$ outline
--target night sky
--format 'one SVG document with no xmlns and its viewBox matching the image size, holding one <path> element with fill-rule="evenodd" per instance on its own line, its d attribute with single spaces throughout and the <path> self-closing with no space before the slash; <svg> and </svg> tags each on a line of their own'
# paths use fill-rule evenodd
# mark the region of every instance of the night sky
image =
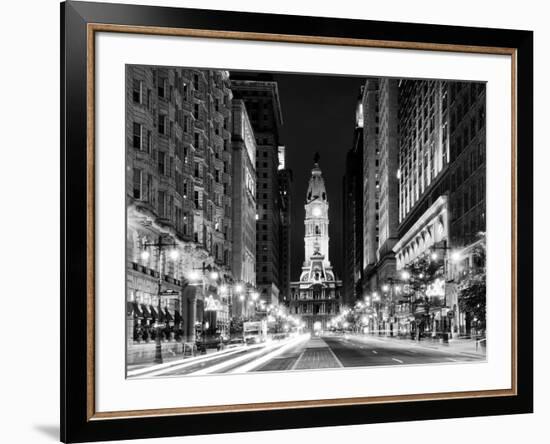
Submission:
<svg viewBox="0 0 550 444">
<path fill-rule="evenodd" d="M 361 86 L 365 84 L 366 78 L 359 77 L 307 74 L 273 73 L 262 73 L 250 71 L 231 71 L 230 78 L 253 79 L 266 74 L 270 77 L 257 80 L 277 81 L 283 120 L 281 144 L 286 146 L 287 167 L 293 171 L 291 203 L 291 280 L 299 280 L 304 257 L 304 235 L 305 197 L 316 151 L 320 156 L 320 166 L 325 182 L 329 204 L 329 258 L 338 278 L 342 279 L 342 210 L 342 181 L 345 170 L 345 160 L 347 151 L 352 147 L 353 140 L 356 106 Z"/>
<path fill-rule="evenodd" d="M 365 78 L 318 75 L 273 74 L 278 85 L 284 124 L 282 136 L 287 151 L 287 167 L 293 171 L 292 197 L 291 280 L 298 280 L 304 258 L 304 203 L 315 152 L 319 152 L 320 156 L 319 164 L 325 181 L 329 203 L 329 231 L 330 239 L 329 250 L 330 260 L 339 278 L 341 278 L 342 260 L 342 179 L 345 169 L 345 157 L 353 142 L 355 111 L 360 88 L 365 82 Z"/>
</svg>

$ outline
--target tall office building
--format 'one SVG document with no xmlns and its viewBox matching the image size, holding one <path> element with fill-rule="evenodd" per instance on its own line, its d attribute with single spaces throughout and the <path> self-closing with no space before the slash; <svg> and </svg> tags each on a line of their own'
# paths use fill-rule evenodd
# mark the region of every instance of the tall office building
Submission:
<svg viewBox="0 0 550 444">
<path fill-rule="evenodd" d="M 435 245 L 449 244 L 449 186 L 448 173 L 450 161 L 448 83 L 439 81 L 408 81 L 401 81 L 399 95 L 400 104 L 399 117 L 400 124 L 399 209 L 399 240 L 395 246 L 398 270 L 402 268 L 426 252 Z"/>
<path fill-rule="evenodd" d="M 399 127 L 398 123 L 399 97 L 398 80 L 383 78 L 368 79 L 362 89 L 362 107 L 361 138 L 362 144 L 359 156 L 353 152 L 348 153 L 349 172 L 347 181 L 352 182 L 354 162 L 362 160 L 362 168 L 360 172 L 362 183 L 359 188 L 348 187 L 347 194 L 353 194 L 355 200 L 362 199 L 361 213 L 362 239 L 362 289 L 354 294 L 357 299 L 379 287 L 381 282 L 393 277 L 395 273 L 395 256 L 393 248 L 398 239 L 399 211 L 399 189 L 398 185 L 399 151 Z M 348 204 L 354 200 L 348 197 Z"/>
<path fill-rule="evenodd" d="M 235 76 L 231 78 L 231 88 L 235 98 L 244 101 L 255 135 L 257 148 L 256 163 L 257 182 L 256 191 L 257 212 L 258 216 L 256 231 L 256 281 L 260 294 L 260 298 L 268 304 L 278 304 L 281 287 L 280 267 L 281 263 L 280 253 L 281 231 L 281 219 L 278 174 L 278 150 L 281 145 L 280 129 L 283 123 L 277 84 L 269 76 L 259 75 L 250 75 L 249 77 Z"/>
<path fill-rule="evenodd" d="M 377 253 L 379 237 L 379 202 L 380 188 L 378 135 L 379 137 L 379 79 L 368 79 L 363 90 L 363 96 L 362 100 L 364 117 L 363 132 L 363 185 L 362 189 L 363 205 L 363 292 L 374 290 L 377 286 L 376 271 Z"/>
<path fill-rule="evenodd" d="M 397 261 L 397 269 L 401 269 L 427 253 L 435 252 L 446 265 L 446 278 L 452 281 L 459 277 L 460 271 L 476 266 L 475 246 L 484 242 L 485 222 L 485 85 L 476 82 L 404 81 L 400 87 L 400 210 L 399 240 L 394 247 Z M 458 289 L 456 284 L 448 281 L 442 290 L 446 306 L 443 311 L 450 313 L 451 333 L 468 329 L 469 315 L 458 311 Z M 460 261 L 450 260 L 449 252 L 452 248 Z M 446 317 L 435 321 L 447 323 Z"/>
<path fill-rule="evenodd" d="M 394 276 L 396 267 L 395 255 L 393 248 L 398 239 L 399 211 L 399 183 L 397 178 L 399 165 L 398 101 L 398 80 L 384 78 L 379 80 L 378 105 L 379 130 L 378 135 L 378 174 L 379 178 L 378 209 L 378 238 L 376 271 L 378 283 Z"/>
<path fill-rule="evenodd" d="M 284 303 L 288 302 L 290 297 L 291 265 L 290 256 L 291 258 L 291 190 L 293 177 L 292 170 L 288 169 L 286 163 L 286 147 L 281 145 L 278 149 L 278 156 L 279 162 L 278 167 L 279 203 L 281 224 L 280 225 L 280 269 L 279 273 L 280 281 L 280 296 L 279 300 Z"/>
<path fill-rule="evenodd" d="M 342 280 L 343 284 L 342 295 L 344 305 L 351 306 L 362 296 L 363 238 L 362 212 L 363 204 L 363 134 L 364 118 L 362 98 L 364 88 L 362 87 L 360 92 L 356 110 L 353 144 L 346 156 L 345 172 L 342 189 L 343 195 L 343 273 Z"/>
<path fill-rule="evenodd" d="M 233 218 L 233 241 L 232 270 L 234 279 L 238 284 L 242 285 L 243 291 L 252 291 L 256 284 L 256 173 L 255 169 L 256 145 L 254 134 L 244 103 L 240 100 L 233 100 L 232 151 L 233 149 L 232 166 L 233 198 L 232 204 Z M 232 294 L 232 316 L 243 317 L 247 314 L 246 300 L 240 297 L 244 294 Z"/>
</svg>

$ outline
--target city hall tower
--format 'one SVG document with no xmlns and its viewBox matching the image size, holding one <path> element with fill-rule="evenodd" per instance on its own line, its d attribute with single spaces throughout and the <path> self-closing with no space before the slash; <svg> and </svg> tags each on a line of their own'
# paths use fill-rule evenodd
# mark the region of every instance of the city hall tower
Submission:
<svg viewBox="0 0 550 444">
<path fill-rule="evenodd" d="M 319 164 L 320 156 L 316 153 L 306 194 L 305 207 L 304 260 L 299 281 L 291 283 L 291 295 L 289 307 L 290 314 L 300 316 L 306 329 L 316 334 L 320 334 L 326 330 L 331 319 L 339 313 L 341 300 L 340 295 L 342 282 L 336 279 L 329 258 L 329 204 L 325 184 Z"/>
</svg>

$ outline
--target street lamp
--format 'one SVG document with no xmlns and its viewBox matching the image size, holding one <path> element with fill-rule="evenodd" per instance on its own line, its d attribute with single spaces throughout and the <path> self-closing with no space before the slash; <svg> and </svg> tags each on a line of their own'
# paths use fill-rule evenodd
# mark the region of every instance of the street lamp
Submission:
<svg viewBox="0 0 550 444">
<path fill-rule="evenodd" d="M 442 250 L 444 255 L 443 260 L 443 274 L 445 284 L 452 281 L 454 273 L 449 268 L 449 260 L 454 263 L 460 262 L 462 258 L 460 252 L 456 250 L 448 253 L 451 249 L 447 244 L 447 240 L 443 240 L 440 245 L 434 245 L 432 253 L 431 253 L 430 257 L 432 261 L 436 261 L 440 258 L 436 250 Z M 447 293 L 444 289 L 443 301 L 443 305 L 440 310 L 440 316 L 443 329 L 443 340 L 448 342 L 449 335 L 448 328 L 452 336 L 453 324 L 452 318 L 448 326 L 447 320 L 443 318 L 443 308 L 447 309 Z"/>
<path fill-rule="evenodd" d="M 158 271 L 157 294 L 157 316 L 155 346 L 155 357 L 154 362 L 160 364 L 163 362 L 162 355 L 161 332 L 161 326 L 160 322 L 161 308 L 162 286 L 163 275 L 162 264 L 162 250 L 168 247 L 172 247 L 169 254 L 171 259 L 176 260 L 179 255 L 177 250 L 175 241 L 163 242 L 163 236 L 161 233 L 158 238 L 157 242 L 147 242 L 143 243 L 143 248 L 156 248 L 158 252 Z M 146 249 L 141 254 L 141 258 L 148 259 L 150 254 Z"/>
<path fill-rule="evenodd" d="M 388 313 L 390 321 L 390 336 L 393 336 L 394 332 L 395 313 L 394 300 L 394 293 L 400 293 L 402 289 L 405 290 L 402 286 L 398 284 L 399 280 L 391 276 L 387 278 L 388 283 L 383 284 L 381 288 L 384 293 L 389 293 L 390 299 L 389 304 L 389 308 Z M 403 281 L 408 281 L 411 276 L 407 270 L 403 270 L 400 275 Z"/>
<path fill-rule="evenodd" d="M 194 281 L 202 284 L 202 297 L 205 298 L 206 296 L 206 282 L 205 278 L 208 276 L 211 280 L 216 281 L 220 279 L 220 275 L 218 271 L 211 265 L 207 265 L 204 261 L 201 267 L 196 268 L 192 268 L 188 274 L 189 281 Z M 209 323 L 205 323 L 204 316 L 204 307 L 203 305 L 202 322 L 202 334 L 204 335 L 205 330 L 208 327 L 204 327 Z M 223 285 L 217 286 L 217 281 L 216 285 L 220 293 L 227 292 L 227 286 Z"/>
</svg>

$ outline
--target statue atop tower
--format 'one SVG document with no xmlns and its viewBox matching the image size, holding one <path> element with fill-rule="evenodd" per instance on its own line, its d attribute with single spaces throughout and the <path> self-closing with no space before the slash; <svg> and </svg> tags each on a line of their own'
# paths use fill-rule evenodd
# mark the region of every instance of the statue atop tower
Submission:
<svg viewBox="0 0 550 444">
<path fill-rule="evenodd" d="M 318 164 L 320 159 L 320 155 L 319 152 L 316 152 L 314 156 L 314 164 Z"/>
</svg>

